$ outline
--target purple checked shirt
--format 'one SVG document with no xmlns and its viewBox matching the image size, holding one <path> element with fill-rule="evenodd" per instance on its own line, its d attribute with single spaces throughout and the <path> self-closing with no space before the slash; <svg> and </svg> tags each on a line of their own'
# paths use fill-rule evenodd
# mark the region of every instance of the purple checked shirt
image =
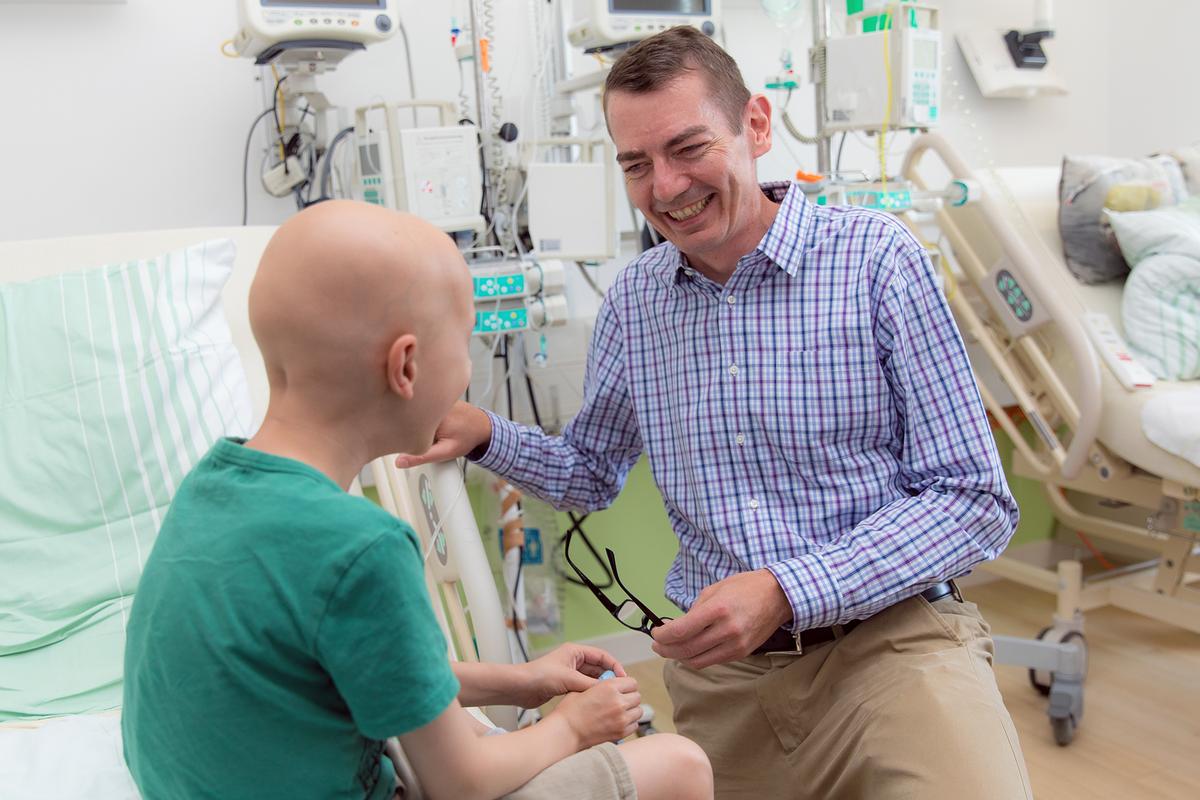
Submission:
<svg viewBox="0 0 1200 800">
<path fill-rule="evenodd" d="M 861 619 L 998 555 L 1009 541 L 1018 519 L 961 339 L 923 249 L 900 223 L 886 215 L 855 208 L 816 206 L 786 182 L 762 185 L 763 191 L 782 206 L 766 235 L 722 287 L 697 273 L 670 242 L 644 253 L 622 271 L 600 307 L 589 356 L 582 409 L 558 438 L 492 415 L 492 441 L 479 463 L 559 508 L 598 509 L 612 503 L 640 454 L 645 451 L 681 549 L 666 578 L 666 596 L 686 611 L 705 586 L 741 572 L 767 567 L 779 581 L 792 607 L 794 631 Z"/>
</svg>

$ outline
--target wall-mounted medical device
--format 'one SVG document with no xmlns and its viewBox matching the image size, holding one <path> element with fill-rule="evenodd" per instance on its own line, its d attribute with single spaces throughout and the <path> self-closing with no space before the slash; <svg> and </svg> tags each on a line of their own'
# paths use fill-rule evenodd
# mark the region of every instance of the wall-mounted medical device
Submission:
<svg viewBox="0 0 1200 800">
<path fill-rule="evenodd" d="M 568 41 L 574 46 L 589 51 L 606 49 L 618 45 L 641 40 L 671 27 L 690 24 L 709 36 L 715 35 L 720 19 L 720 0 L 574 0 L 572 23 L 567 31 Z"/>
<path fill-rule="evenodd" d="M 360 200 L 416 215 L 445 231 L 484 230 L 484 220 L 480 212 L 482 200 L 482 173 L 479 160 L 478 129 L 472 125 L 453 125 L 455 110 L 452 104 L 436 102 L 400 102 L 375 104 L 358 108 L 355 115 L 356 175 Z M 434 127 L 401 127 L 399 111 L 414 108 L 431 107 L 441 111 L 441 125 Z"/>
<path fill-rule="evenodd" d="M 539 330 L 549 327 L 563 325 L 568 321 L 569 311 L 565 295 L 565 267 L 561 260 L 538 259 L 517 261 L 473 262 L 470 267 L 473 281 L 476 321 L 473 334 L 477 336 L 513 333 L 525 330 Z"/>
<path fill-rule="evenodd" d="M 618 181 L 614 147 L 609 139 L 552 137 L 543 140 L 526 142 L 524 150 L 528 160 L 527 169 L 528 226 L 535 254 L 540 257 L 582 261 L 605 261 L 619 255 L 619 237 L 615 207 L 616 185 Z M 535 160 L 534 155 L 543 147 L 565 148 L 580 147 L 580 160 L 568 162 Z M 565 204 L 563 198 L 572 198 Z"/>
<path fill-rule="evenodd" d="M 1060 95 L 1068 93 L 1066 87 L 1051 63 L 1048 40 L 1054 38 L 1053 3 L 1049 0 L 1035 0 L 1033 26 L 1025 30 L 993 28 L 966 29 L 956 35 L 959 47 L 984 98 L 1030 98 L 1043 95 Z"/>
<path fill-rule="evenodd" d="M 238 0 L 239 29 L 231 44 L 237 54 L 256 59 L 257 63 L 268 63 L 286 51 L 301 49 L 332 54 L 324 57 L 337 61 L 345 54 L 391 38 L 397 27 L 397 13 L 394 8 L 395 0 Z"/>
<path fill-rule="evenodd" d="M 861 32 L 825 40 L 825 114 L 820 123 L 824 134 L 842 131 L 878 131 L 884 129 L 929 128 L 939 123 L 941 114 L 941 32 L 938 28 L 939 12 L 935 7 L 906 2 L 897 13 L 885 12 L 872 15 L 868 12 L 850 16 L 849 27 L 862 26 Z"/>
</svg>

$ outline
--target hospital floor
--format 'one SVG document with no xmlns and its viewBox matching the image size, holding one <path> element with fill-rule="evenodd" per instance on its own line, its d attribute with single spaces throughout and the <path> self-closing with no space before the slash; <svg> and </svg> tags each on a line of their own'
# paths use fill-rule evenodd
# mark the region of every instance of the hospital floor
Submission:
<svg viewBox="0 0 1200 800">
<path fill-rule="evenodd" d="M 1136 800 L 1193 800 L 1200 797 L 1200 636 L 1120 610 L 1108 608 L 1088 613 L 1086 627 L 1090 661 L 1085 697 L 1085 719 L 1072 744 L 1062 749 L 1054 743 L 1046 716 L 1044 699 L 1030 687 L 1025 669 L 1006 666 L 996 668 L 999 685 L 1019 732 L 1036 798 L 1052 800 Z M 1031 637 L 1046 624 L 1053 611 L 1053 597 L 1004 580 L 965 590 L 991 623 L 994 633 Z M 671 705 L 661 679 L 661 659 L 632 665 L 629 672 L 638 678 L 644 699 L 655 708 L 657 728 L 671 731 Z"/>
</svg>

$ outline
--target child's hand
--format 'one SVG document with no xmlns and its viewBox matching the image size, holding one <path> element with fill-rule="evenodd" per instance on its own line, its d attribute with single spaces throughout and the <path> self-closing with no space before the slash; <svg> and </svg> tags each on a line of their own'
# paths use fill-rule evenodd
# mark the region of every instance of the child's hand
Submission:
<svg viewBox="0 0 1200 800">
<path fill-rule="evenodd" d="M 521 666 L 521 686 L 516 702 L 524 708 L 535 708 L 556 697 L 572 692 L 583 692 L 595 685 L 600 675 L 607 670 L 622 678 L 626 673 L 621 665 L 613 656 L 601 649 L 580 644 L 568 643 L 533 661 Z"/>
<path fill-rule="evenodd" d="M 616 677 L 598 683 L 585 692 L 566 695 L 555 709 L 552 715 L 561 715 L 575 735 L 580 750 L 608 741 L 615 741 L 635 733 L 641 714 L 641 699 L 636 680 L 630 677 Z"/>
</svg>

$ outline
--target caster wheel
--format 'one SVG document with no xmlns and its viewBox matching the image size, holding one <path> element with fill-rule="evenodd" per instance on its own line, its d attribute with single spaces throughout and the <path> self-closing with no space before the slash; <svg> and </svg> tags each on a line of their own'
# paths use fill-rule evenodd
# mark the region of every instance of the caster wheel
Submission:
<svg viewBox="0 0 1200 800">
<path fill-rule="evenodd" d="M 1043 696 L 1048 696 L 1050 692 L 1050 674 L 1032 669 L 1028 669 L 1028 673 L 1030 682 L 1032 686 L 1037 692 Z M 1051 627 L 1044 627 L 1035 637 L 1036 640 L 1042 640 L 1051 631 Z"/>
<path fill-rule="evenodd" d="M 1029 669 L 1029 680 L 1034 689 L 1044 696 L 1049 696 L 1053 674 L 1048 672 Z M 1077 631 L 1069 631 L 1058 640 L 1063 643 L 1073 641 L 1077 641 L 1082 649 L 1084 656 L 1084 665 L 1083 674 L 1086 678 L 1087 670 L 1087 650 L 1086 639 L 1083 634 Z M 1034 637 L 1038 640 L 1043 640 L 1051 631 L 1052 627 L 1045 627 Z"/>
<path fill-rule="evenodd" d="M 1070 716 L 1061 718 L 1051 718 L 1051 724 L 1055 741 L 1059 746 L 1064 747 L 1070 744 L 1074 737 L 1076 728 L 1074 720 Z"/>
</svg>

